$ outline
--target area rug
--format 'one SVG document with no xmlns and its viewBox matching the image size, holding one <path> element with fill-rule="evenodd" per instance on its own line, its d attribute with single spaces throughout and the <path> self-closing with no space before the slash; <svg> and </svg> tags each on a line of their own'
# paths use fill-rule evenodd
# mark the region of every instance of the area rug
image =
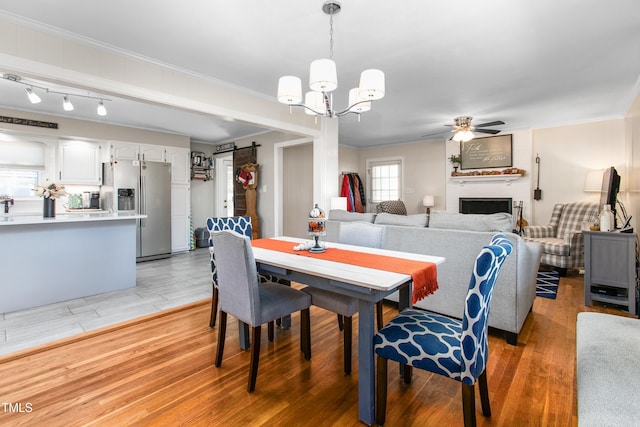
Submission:
<svg viewBox="0 0 640 427">
<path fill-rule="evenodd" d="M 536 292 L 536 296 L 541 297 L 552 299 L 556 298 L 559 281 L 559 273 L 556 271 L 538 271 L 537 275 Z"/>
</svg>

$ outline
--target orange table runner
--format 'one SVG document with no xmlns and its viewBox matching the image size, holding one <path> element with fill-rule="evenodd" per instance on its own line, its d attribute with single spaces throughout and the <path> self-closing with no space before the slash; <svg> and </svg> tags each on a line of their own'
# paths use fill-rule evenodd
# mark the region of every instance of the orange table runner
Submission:
<svg viewBox="0 0 640 427">
<path fill-rule="evenodd" d="M 384 255 L 372 254 L 335 248 L 327 248 L 324 253 L 312 253 L 308 251 L 293 251 L 294 242 L 265 238 L 251 241 L 253 247 L 272 250 L 331 261 L 392 272 L 411 275 L 413 283 L 412 305 L 438 290 L 436 264 L 430 262 L 418 261 Z"/>
</svg>

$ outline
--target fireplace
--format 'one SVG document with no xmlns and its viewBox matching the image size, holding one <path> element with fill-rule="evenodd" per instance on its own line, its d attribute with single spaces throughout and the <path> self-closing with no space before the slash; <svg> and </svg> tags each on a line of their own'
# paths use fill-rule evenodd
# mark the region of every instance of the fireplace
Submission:
<svg viewBox="0 0 640 427">
<path fill-rule="evenodd" d="M 459 212 L 466 214 L 487 214 L 503 212 L 512 213 L 512 198 L 459 198 Z"/>
</svg>

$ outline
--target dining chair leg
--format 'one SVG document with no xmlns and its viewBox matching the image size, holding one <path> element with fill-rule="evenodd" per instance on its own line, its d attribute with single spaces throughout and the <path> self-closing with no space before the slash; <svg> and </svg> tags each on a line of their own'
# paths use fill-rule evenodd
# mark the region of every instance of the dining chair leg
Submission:
<svg viewBox="0 0 640 427">
<path fill-rule="evenodd" d="M 249 379 L 248 388 L 248 392 L 253 392 L 255 388 L 256 381 L 258 369 L 260 351 L 261 329 L 261 325 L 258 325 L 251 328 L 252 330 L 252 338 L 251 357 Z"/>
<path fill-rule="evenodd" d="M 378 301 L 375 306 L 376 308 L 376 312 L 377 330 L 379 330 L 384 326 L 383 311 L 382 301 Z"/>
<path fill-rule="evenodd" d="M 273 342 L 274 340 L 274 322 L 272 321 L 270 322 L 268 322 L 268 338 L 269 342 Z"/>
<path fill-rule="evenodd" d="M 408 365 L 402 365 L 401 370 L 403 377 L 404 382 L 407 386 L 408 385 L 412 383 L 412 375 L 413 367 Z"/>
<path fill-rule="evenodd" d="M 344 328 L 343 316 L 339 314 L 337 314 L 338 326 L 340 331 L 342 331 Z"/>
<path fill-rule="evenodd" d="M 210 325 L 209 323 L 210 328 L 214 328 L 216 323 L 217 308 L 218 302 L 218 290 L 216 286 L 212 286 L 213 289 L 212 292 L 211 312 L 210 317 Z"/>
<path fill-rule="evenodd" d="M 218 328 L 218 339 L 216 352 L 215 365 L 216 367 L 220 367 L 221 365 L 224 349 L 225 337 L 226 333 L 227 313 L 223 311 L 220 311 L 220 322 Z"/>
<path fill-rule="evenodd" d="M 480 395 L 482 408 L 482 412 L 485 417 L 491 417 L 491 412 L 489 399 L 486 368 L 479 377 L 478 380 L 478 384 Z"/>
<path fill-rule="evenodd" d="M 474 386 L 462 383 L 462 393 L 463 407 L 464 427 L 476 427 L 475 405 Z"/>
<path fill-rule="evenodd" d="M 379 356 L 377 358 L 376 392 L 376 397 L 375 412 L 376 424 L 381 426 L 384 425 L 386 417 L 387 384 L 387 359 Z"/>
<path fill-rule="evenodd" d="M 344 316 L 344 330 L 343 334 L 344 358 L 344 371 L 347 375 L 351 374 L 352 358 L 352 316 Z"/>
<path fill-rule="evenodd" d="M 310 324 L 310 309 L 309 308 L 301 310 L 301 320 L 300 333 L 301 349 L 304 354 L 305 360 L 311 360 L 311 347 Z"/>
</svg>

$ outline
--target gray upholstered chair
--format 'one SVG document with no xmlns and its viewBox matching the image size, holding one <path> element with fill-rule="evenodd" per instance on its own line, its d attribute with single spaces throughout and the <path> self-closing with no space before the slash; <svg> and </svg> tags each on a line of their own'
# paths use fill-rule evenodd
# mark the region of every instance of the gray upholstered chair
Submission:
<svg viewBox="0 0 640 427">
<path fill-rule="evenodd" d="M 523 237 L 524 241 L 532 241 L 541 243 L 543 248 L 541 263 L 554 267 L 559 271 L 561 276 L 566 276 L 568 268 L 580 268 L 584 266 L 584 241 L 581 228 L 583 222 L 593 223 L 598 217 L 600 206 L 596 203 L 586 202 L 574 202 L 555 205 L 548 225 L 530 226 L 525 227 Z"/>
<path fill-rule="evenodd" d="M 307 287 L 302 290 L 311 296 L 312 305 L 337 313 L 338 317 L 339 328 L 343 331 L 344 363 L 344 373 L 351 374 L 352 342 L 352 316 L 359 311 L 358 299 L 329 291 L 311 287 Z M 362 222 L 348 222 L 340 224 L 339 235 L 338 239 L 340 243 L 378 248 L 382 247 L 386 230 L 385 226 Z M 376 310 L 377 328 L 379 329 L 383 326 L 382 307 L 381 303 L 376 303 Z"/>
<path fill-rule="evenodd" d="M 222 361 L 226 331 L 227 313 L 251 326 L 251 359 L 248 388 L 251 393 L 255 388 L 260 350 L 261 324 L 268 323 L 269 328 L 269 340 L 273 341 L 273 325 L 275 320 L 300 310 L 301 314 L 300 329 L 300 346 L 306 360 L 311 359 L 309 308 L 312 300 L 308 294 L 289 287 L 274 283 L 266 283 L 258 284 L 257 268 L 249 238 L 232 231 L 211 232 L 211 238 L 216 250 L 216 264 L 218 280 L 219 304 L 219 315 L 218 338 L 215 366 L 220 368 Z"/>
</svg>

